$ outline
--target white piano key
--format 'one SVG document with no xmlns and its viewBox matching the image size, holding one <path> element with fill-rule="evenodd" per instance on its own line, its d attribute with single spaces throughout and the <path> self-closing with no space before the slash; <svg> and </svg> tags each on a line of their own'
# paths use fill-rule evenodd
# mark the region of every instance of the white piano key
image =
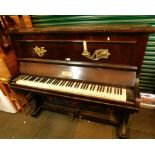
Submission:
<svg viewBox="0 0 155 155">
<path fill-rule="evenodd" d="M 121 101 L 126 101 L 126 89 L 121 88 L 123 89 L 122 90 Z"/>
<path fill-rule="evenodd" d="M 81 95 L 88 96 L 96 97 L 106 99 L 110 99 L 118 101 L 126 101 L 126 89 L 107 86 L 103 86 L 94 84 L 88 84 L 88 87 L 83 83 L 85 82 L 78 82 L 71 83 L 71 81 L 67 80 L 64 81 L 63 79 L 61 80 L 55 78 L 51 80 L 49 77 L 45 82 L 41 82 L 44 78 L 37 77 L 33 80 L 31 81 L 30 79 L 34 76 L 25 76 L 25 77 L 20 79 L 16 81 L 17 84 L 26 86 L 30 87 L 34 87 L 36 88 L 53 90 L 63 92 L 68 92 L 73 94 L 77 94 Z M 122 89 L 122 95 L 121 92 L 120 94 L 121 90 Z M 108 92 L 107 93 L 108 88 L 109 90 Z M 40 78 L 40 80 L 37 79 Z M 50 83 L 47 82 L 51 81 L 50 82 Z M 104 92 L 103 90 L 104 87 Z M 82 89 L 81 87 L 82 85 Z M 99 88 L 97 87 L 99 86 Z M 87 87 L 87 89 L 85 88 Z M 111 90 L 110 92 L 110 88 Z M 115 90 L 116 88 L 116 92 Z"/>
</svg>

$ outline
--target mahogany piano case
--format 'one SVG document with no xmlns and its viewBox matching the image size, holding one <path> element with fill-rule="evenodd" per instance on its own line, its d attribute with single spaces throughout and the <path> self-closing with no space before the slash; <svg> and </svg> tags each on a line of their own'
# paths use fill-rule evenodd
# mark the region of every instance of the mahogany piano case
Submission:
<svg viewBox="0 0 155 155">
<path fill-rule="evenodd" d="M 83 26 L 73 26 L 71 27 L 65 26 L 46 28 L 39 28 L 18 30 L 10 32 L 9 33 L 14 48 L 16 52 L 19 63 L 19 71 L 17 77 L 13 78 L 11 82 L 11 88 L 18 90 L 29 91 L 35 94 L 38 106 L 32 114 L 34 117 L 40 109 L 44 108 L 48 109 L 51 105 L 53 109 L 58 110 L 60 105 L 52 104 L 45 104 L 39 103 L 44 100 L 39 97 L 42 95 L 49 95 L 53 97 L 58 97 L 67 99 L 72 101 L 71 105 L 63 104 L 61 109 L 70 111 L 74 116 L 90 117 L 98 112 L 103 116 L 104 108 L 105 108 L 109 115 L 108 119 L 111 124 L 119 125 L 119 137 L 126 137 L 126 127 L 129 116 L 131 114 L 139 111 L 140 107 L 139 78 L 142 63 L 149 34 L 155 32 L 155 29 L 149 26 L 143 25 L 113 25 L 99 26 L 91 25 L 87 26 L 81 25 Z M 111 114 L 117 114 L 117 116 L 121 116 L 117 122 Z M 102 118 L 99 115 L 98 118 Z"/>
</svg>

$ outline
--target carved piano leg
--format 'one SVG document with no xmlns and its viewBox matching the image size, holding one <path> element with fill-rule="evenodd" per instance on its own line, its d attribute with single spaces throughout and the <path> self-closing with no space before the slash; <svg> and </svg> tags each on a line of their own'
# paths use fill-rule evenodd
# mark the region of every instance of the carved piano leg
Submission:
<svg viewBox="0 0 155 155">
<path fill-rule="evenodd" d="M 45 103 L 46 97 L 44 96 L 42 96 L 34 94 L 32 95 L 35 97 L 36 103 L 36 107 L 32 113 L 31 114 L 32 117 L 38 117 L 40 112 L 41 112 L 41 110 L 43 107 L 44 101 Z"/>
<path fill-rule="evenodd" d="M 129 115 L 131 114 L 127 113 L 124 113 L 122 119 L 122 121 L 119 127 L 119 138 L 127 138 L 126 132 L 128 120 L 129 120 Z"/>
</svg>

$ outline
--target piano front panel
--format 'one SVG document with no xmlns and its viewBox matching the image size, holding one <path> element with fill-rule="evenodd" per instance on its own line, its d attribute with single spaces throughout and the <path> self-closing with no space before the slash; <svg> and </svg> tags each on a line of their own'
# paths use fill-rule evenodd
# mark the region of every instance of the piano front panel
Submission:
<svg viewBox="0 0 155 155">
<path fill-rule="evenodd" d="M 34 59 L 32 58 L 43 59 L 60 60 L 64 60 L 68 58 L 72 61 L 78 61 L 89 62 L 100 63 L 119 64 L 131 66 L 137 66 L 139 69 L 139 64 L 141 60 L 142 54 L 145 50 L 146 41 L 147 37 L 145 34 L 140 34 L 142 35 L 131 33 L 103 33 L 105 32 L 97 33 L 84 33 L 78 34 L 73 32 L 71 33 L 49 33 L 49 34 L 41 32 L 36 34 L 27 33 L 21 34 L 12 34 L 12 38 L 16 51 L 18 58 L 27 58 Z M 95 50 L 102 49 L 107 49 L 110 54 L 108 58 L 100 59 L 96 61 L 89 59 L 82 55 L 83 49 L 83 42 L 85 39 L 87 42 L 87 48 L 92 56 Z M 36 46 L 40 48 L 43 47 L 46 51 L 43 56 L 40 56 L 35 53 L 34 49 Z M 137 61 L 136 57 L 139 57 L 138 61 Z"/>
<path fill-rule="evenodd" d="M 100 59 L 97 61 L 95 61 L 91 59 L 89 59 L 82 55 L 83 49 L 83 41 L 81 40 L 66 40 L 57 41 L 51 40 L 36 41 L 31 40 L 27 41 L 18 41 L 18 46 L 20 51 L 22 50 L 22 56 L 20 52 L 19 58 L 33 58 L 44 59 L 61 60 L 65 60 L 69 58 L 70 61 L 79 61 L 101 63 L 121 64 L 128 65 L 132 65 L 132 62 L 135 51 L 136 41 L 130 41 L 132 42 L 126 41 L 87 41 L 87 48 L 91 55 L 95 52 L 95 50 L 101 49 L 105 50 L 106 48 L 110 54 L 108 58 Z M 40 48 L 43 47 L 46 51 L 43 56 L 41 56 L 35 53 L 35 49 L 36 47 Z M 122 61 L 120 63 L 120 57 Z"/>
</svg>

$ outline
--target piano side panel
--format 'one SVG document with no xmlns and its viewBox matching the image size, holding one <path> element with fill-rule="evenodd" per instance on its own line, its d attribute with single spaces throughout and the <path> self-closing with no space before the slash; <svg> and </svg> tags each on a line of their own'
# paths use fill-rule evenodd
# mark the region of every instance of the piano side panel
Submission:
<svg viewBox="0 0 155 155">
<path fill-rule="evenodd" d="M 103 83 L 119 85 L 126 87 L 131 86 L 129 87 L 134 87 L 135 85 L 136 72 L 134 71 L 124 71 L 113 69 L 109 69 L 85 67 L 72 66 L 62 65 L 53 64 L 43 63 L 24 62 L 20 62 L 20 73 L 36 75 L 51 77 L 63 78 L 70 79 L 82 80 L 86 81 Z"/>
</svg>

